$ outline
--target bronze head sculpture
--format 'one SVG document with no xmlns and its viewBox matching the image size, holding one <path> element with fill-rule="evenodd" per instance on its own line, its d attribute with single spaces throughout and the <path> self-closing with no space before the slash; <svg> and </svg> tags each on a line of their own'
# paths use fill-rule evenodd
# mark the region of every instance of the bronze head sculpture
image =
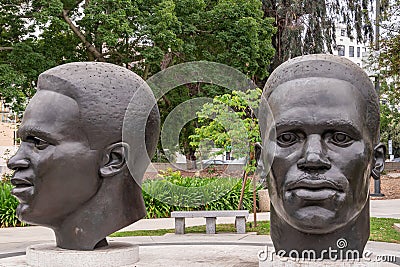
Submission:
<svg viewBox="0 0 400 267">
<path fill-rule="evenodd" d="M 11 181 L 15 187 L 11 193 L 20 201 L 16 215 L 23 221 L 52 228 L 55 233 L 57 246 L 65 249 L 88 250 L 107 245 L 105 236 L 142 218 L 146 213 L 140 185 L 136 183 L 127 167 L 130 148 L 140 155 L 153 155 L 157 143 L 159 132 L 159 116 L 158 109 L 148 97 L 149 92 L 143 91 L 144 81 L 134 73 L 124 68 L 106 63 L 82 62 L 62 65 L 46 71 L 39 76 L 37 92 L 28 105 L 18 132 L 21 142 L 19 150 L 8 162 L 8 167 L 16 171 Z M 144 110 L 148 110 L 145 129 L 145 147 L 140 144 L 128 144 L 122 141 L 122 131 L 125 113 L 132 96 L 142 104 L 137 109 L 144 114 Z M 139 159 L 135 165 L 135 178 L 142 178 L 149 162 Z"/>
<path fill-rule="evenodd" d="M 328 258 L 327 248 L 341 249 L 345 252 L 355 250 L 360 258 L 369 236 L 369 187 L 371 175 L 377 178 L 379 173 L 383 170 L 385 147 L 379 143 L 379 102 L 372 83 L 363 70 L 349 60 L 331 55 L 309 55 L 290 60 L 277 68 L 271 75 L 264 89 L 263 97 L 268 103 L 274 118 L 273 128 L 266 120 L 259 120 L 264 144 L 260 159 L 264 165 L 270 164 L 268 185 L 271 201 L 271 235 L 276 251 L 284 251 L 286 256 L 292 251 L 296 251 L 301 258 L 302 252 L 310 250 L 316 252 L 311 257 Z M 338 239 L 347 242 L 345 247 L 338 246 Z M 276 135 L 270 135 L 266 129 L 276 129 Z M 344 253 L 341 258 L 356 257 L 351 255 Z M 271 164 L 265 159 L 273 159 Z"/>
</svg>

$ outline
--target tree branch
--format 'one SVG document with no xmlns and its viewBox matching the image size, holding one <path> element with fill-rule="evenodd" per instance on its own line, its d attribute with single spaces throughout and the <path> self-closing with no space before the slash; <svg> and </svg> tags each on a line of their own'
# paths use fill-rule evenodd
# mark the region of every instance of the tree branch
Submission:
<svg viewBox="0 0 400 267">
<path fill-rule="evenodd" d="M 161 71 L 162 70 L 166 70 L 164 69 L 168 68 L 169 64 L 171 63 L 173 58 L 173 54 L 169 52 L 165 54 L 164 53 L 163 59 L 160 64 Z"/>
<path fill-rule="evenodd" d="M 63 10 L 62 14 L 63 18 L 69 26 L 71 29 L 78 37 L 83 43 L 89 52 L 93 54 L 98 60 L 104 62 L 105 60 L 103 56 L 92 44 L 87 41 L 85 37 L 80 31 L 74 24 L 68 16 L 68 12 L 67 10 Z"/>
<path fill-rule="evenodd" d="M 10 51 L 13 50 L 13 47 L 0 47 L 0 51 L 8 51 L 6 50 Z"/>
</svg>

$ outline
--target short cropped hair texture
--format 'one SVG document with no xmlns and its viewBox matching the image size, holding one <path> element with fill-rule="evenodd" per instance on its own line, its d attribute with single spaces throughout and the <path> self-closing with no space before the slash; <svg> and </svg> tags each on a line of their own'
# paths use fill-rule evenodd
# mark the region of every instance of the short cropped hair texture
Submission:
<svg viewBox="0 0 400 267">
<path fill-rule="evenodd" d="M 158 140 L 159 132 L 159 121 L 160 121 L 158 109 L 154 102 L 148 101 L 148 97 L 136 92 L 143 87 L 144 81 L 137 75 L 133 72 L 125 68 L 113 64 L 96 62 L 77 62 L 61 65 L 46 71 L 39 76 L 38 81 L 38 90 L 46 90 L 56 92 L 72 98 L 77 102 L 79 109 L 81 126 L 87 137 L 91 148 L 96 149 L 101 149 L 111 144 L 122 141 L 122 131 L 125 113 L 132 97 L 143 97 L 143 101 L 135 101 L 142 103 L 143 106 L 137 109 L 144 114 L 138 114 L 138 118 L 142 115 L 147 117 L 145 133 L 145 140 L 147 152 L 150 158 L 154 154 Z"/>
</svg>

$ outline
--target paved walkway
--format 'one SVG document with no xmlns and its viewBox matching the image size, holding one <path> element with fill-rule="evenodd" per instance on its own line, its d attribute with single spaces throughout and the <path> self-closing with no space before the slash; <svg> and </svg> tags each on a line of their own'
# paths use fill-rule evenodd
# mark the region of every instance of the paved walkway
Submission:
<svg viewBox="0 0 400 267">
<path fill-rule="evenodd" d="M 109 240 L 130 242 L 140 244 L 140 254 L 141 260 L 137 266 L 187 266 L 189 261 L 191 266 L 258 266 L 257 253 L 266 246 L 272 247 L 271 237 L 264 235 L 256 235 L 252 233 L 242 234 L 218 234 L 214 235 L 192 234 L 179 235 L 171 234 L 161 236 L 109 238 Z M 25 248 L 30 245 L 42 243 L 54 242 L 54 234 L 52 230 L 38 226 L 11 228 L 0 228 L 0 266 L 23 266 Z M 371 204 L 371 217 L 387 217 L 400 218 L 400 200 L 373 200 Z M 161 219 L 143 219 L 121 230 L 121 231 L 138 230 L 174 229 L 174 221 L 171 217 Z M 397 256 L 400 264 L 400 244 L 396 244 L 377 242 L 368 242 L 367 249 L 373 250 L 376 255 L 392 255 Z M 205 218 L 187 218 L 185 226 L 205 225 Z M 217 224 L 234 223 L 234 218 L 217 218 Z M 256 215 L 259 221 L 269 219 L 269 213 L 260 213 Z M 253 221 L 253 214 L 250 214 L 248 221 Z"/>
</svg>

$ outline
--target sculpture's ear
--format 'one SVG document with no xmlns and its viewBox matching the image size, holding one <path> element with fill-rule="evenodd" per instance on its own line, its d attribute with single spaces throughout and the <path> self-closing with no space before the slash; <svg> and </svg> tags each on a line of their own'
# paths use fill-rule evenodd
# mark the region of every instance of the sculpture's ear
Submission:
<svg viewBox="0 0 400 267">
<path fill-rule="evenodd" d="M 122 142 L 118 142 L 111 145 L 105 148 L 103 157 L 102 164 L 99 171 L 102 178 L 106 177 L 110 177 L 122 172 L 127 168 L 126 158 L 127 144 Z"/>
<path fill-rule="evenodd" d="M 374 149 L 374 164 L 373 168 L 371 172 L 371 176 L 376 180 L 380 178 L 380 174 L 383 172 L 384 168 L 385 156 L 386 152 L 386 148 L 384 144 L 383 143 L 379 143 Z"/>
</svg>

